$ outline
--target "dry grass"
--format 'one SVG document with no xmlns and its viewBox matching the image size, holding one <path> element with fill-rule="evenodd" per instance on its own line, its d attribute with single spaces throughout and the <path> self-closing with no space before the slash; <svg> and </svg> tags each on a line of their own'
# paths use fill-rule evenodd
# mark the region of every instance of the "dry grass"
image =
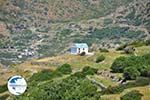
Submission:
<svg viewBox="0 0 150 100">
<path fill-rule="evenodd" d="M 142 98 L 142 100 L 150 100 L 150 86 L 147 86 L 143 87 L 139 87 L 127 89 L 120 95 L 122 95 L 133 90 L 137 90 L 144 95 Z"/>
<path fill-rule="evenodd" d="M 146 86 L 142 87 L 138 87 L 126 89 L 125 88 L 124 92 L 123 92 L 120 94 L 106 95 L 102 96 L 102 99 L 105 100 L 120 100 L 120 96 L 121 96 L 127 93 L 128 92 L 132 91 L 133 90 L 137 90 L 141 93 L 143 94 L 142 100 L 150 100 L 150 86 Z"/>
<path fill-rule="evenodd" d="M 141 46 L 143 47 L 138 47 L 135 52 L 137 55 L 141 55 L 145 54 L 150 53 L 150 46 Z"/>
<path fill-rule="evenodd" d="M 8 79 L 12 76 L 15 75 L 16 72 L 15 71 L 2 68 L 0 68 L 0 85 L 2 85 L 6 84 Z"/>
<path fill-rule="evenodd" d="M 48 63 L 50 65 L 54 66 L 61 65 L 65 63 L 67 63 L 71 64 L 73 69 L 80 69 L 86 66 L 89 66 L 100 69 L 110 69 L 111 63 L 112 65 L 113 60 L 120 56 L 123 56 L 123 54 L 119 54 L 121 53 L 113 50 L 112 50 L 108 53 L 102 53 L 98 52 L 93 56 L 83 56 L 73 55 L 67 54 L 55 57 L 40 59 L 32 62 L 43 63 Z M 100 55 L 104 55 L 106 58 L 104 62 L 99 63 L 95 63 L 95 61 L 94 60 Z"/>
<path fill-rule="evenodd" d="M 116 95 L 104 95 L 100 98 L 102 98 L 102 100 L 120 100 L 120 98 L 119 94 L 114 94 Z"/>
</svg>

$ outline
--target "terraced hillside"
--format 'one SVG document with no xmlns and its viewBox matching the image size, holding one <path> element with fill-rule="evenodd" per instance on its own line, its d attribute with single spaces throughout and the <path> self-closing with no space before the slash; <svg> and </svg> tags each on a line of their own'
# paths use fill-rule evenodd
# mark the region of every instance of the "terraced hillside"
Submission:
<svg viewBox="0 0 150 100">
<path fill-rule="evenodd" d="M 52 98 L 54 99 L 52 100 L 58 100 L 59 96 L 64 100 L 75 97 L 78 97 L 74 99 L 78 100 L 78 98 L 85 98 L 89 96 L 88 98 L 93 98 L 93 100 L 120 100 L 120 97 L 126 93 L 132 90 L 136 90 L 141 91 L 139 92 L 143 94 L 143 100 L 149 100 L 150 96 L 149 95 L 149 82 L 145 76 L 143 81 L 142 79 L 137 80 L 130 80 L 126 82 L 130 85 L 126 87 L 124 84 L 125 89 L 120 91 L 117 87 L 112 92 L 110 87 L 110 93 L 103 94 L 101 86 L 102 86 L 109 89 L 110 86 L 118 86 L 122 85 L 118 80 L 119 78 L 123 79 L 122 73 L 112 73 L 110 67 L 111 69 L 112 64 L 116 58 L 119 58 L 120 56 L 127 57 L 133 56 L 133 54 L 125 54 L 121 53 L 124 51 L 116 51 L 113 49 L 109 49 L 109 52 L 107 52 L 95 51 L 95 55 L 91 56 L 83 56 L 66 54 L 57 56 L 44 58 L 40 59 L 34 59 L 18 65 L 15 65 L 10 68 L 5 68 L 1 67 L 0 73 L 1 75 L 0 79 L 2 80 L 0 86 L 0 96 L 1 100 L 5 100 L 6 97 L 10 100 L 17 100 L 28 99 L 32 98 L 34 100 L 41 98 L 42 99 L 48 100 Z M 7 90 L 6 85 L 5 85 L 7 81 L 12 75 L 16 75 L 17 74 L 21 75 L 26 78 L 28 83 L 28 88 L 24 95 L 18 96 L 12 96 Z M 137 56 L 141 56 L 150 53 L 150 46 L 142 46 L 140 47 L 136 47 L 135 55 Z M 102 55 L 106 58 L 104 60 L 98 63 L 96 61 L 97 58 Z M 61 69 L 62 65 L 65 66 L 71 66 L 64 69 Z M 97 72 L 94 72 L 96 68 Z M 134 82 L 135 81 L 135 83 L 131 83 Z M 139 83 L 142 82 L 144 83 Z M 135 84 L 138 83 L 137 85 Z M 68 93 L 69 90 L 69 95 Z"/>
</svg>

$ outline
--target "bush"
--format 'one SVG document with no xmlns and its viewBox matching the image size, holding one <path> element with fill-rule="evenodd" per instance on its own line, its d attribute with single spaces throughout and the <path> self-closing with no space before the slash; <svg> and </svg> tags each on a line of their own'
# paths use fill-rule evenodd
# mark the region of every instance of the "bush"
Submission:
<svg viewBox="0 0 150 100">
<path fill-rule="evenodd" d="M 101 62 L 105 60 L 105 56 L 101 55 L 102 56 L 98 56 L 96 59 L 96 63 L 97 63 Z"/>
<path fill-rule="evenodd" d="M 148 40 L 146 40 L 145 43 L 147 46 L 150 45 L 150 39 Z"/>
<path fill-rule="evenodd" d="M 149 69 L 150 61 L 150 54 L 146 54 L 142 56 L 136 56 L 124 57 L 120 57 L 115 60 L 112 65 L 111 68 L 113 72 L 122 73 L 124 73 L 124 75 L 127 79 L 131 79 L 130 78 L 133 79 L 135 78 L 134 74 L 133 76 L 132 69 L 135 75 L 136 72 L 136 76 L 139 76 L 140 73 L 140 76 L 149 77 L 150 73 L 150 67 Z M 126 70 L 128 71 L 125 71 L 125 69 L 126 67 L 127 68 Z M 132 70 L 129 69 L 131 68 Z M 130 77 L 131 76 L 132 76 L 132 78 Z M 128 76 L 129 74 L 130 76 Z M 134 76 L 134 78 L 133 77 Z"/>
<path fill-rule="evenodd" d="M 114 87 L 110 86 L 108 88 L 102 91 L 102 94 L 115 94 L 120 93 L 125 89 L 122 87 L 118 86 Z"/>
<path fill-rule="evenodd" d="M 71 76 L 76 77 L 80 79 L 81 78 L 85 78 L 86 76 L 86 74 L 84 74 L 81 72 L 77 72 L 75 73 Z"/>
<path fill-rule="evenodd" d="M 90 66 L 87 66 L 83 68 L 82 73 L 85 75 L 95 75 L 93 74 L 97 73 L 97 69 L 89 67 Z"/>
<path fill-rule="evenodd" d="M 84 72 L 77 72 L 74 74 L 72 74 L 66 77 L 62 77 L 58 79 L 54 80 L 50 80 L 45 82 L 42 82 L 42 84 L 38 82 L 36 82 L 36 85 L 38 84 L 38 86 L 32 86 L 29 83 L 29 88 L 28 88 L 26 93 L 24 95 L 18 96 L 14 96 L 14 100 L 26 100 L 34 98 L 32 99 L 37 100 L 99 100 L 101 95 L 99 91 L 98 90 L 97 86 L 94 84 L 87 78 L 85 76 L 83 73 Z M 86 67 L 84 70 L 88 69 L 89 70 L 91 68 Z"/>
<path fill-rule="evenodd" d="M 134 90 L 132 91 L 127 93 L 121 97 L 119 98 L 122 100 L 142 100 L 142 98 L 143 94 L 139 93 L 139 91 Z"/>
<path fill-rule="evenodd" d="M 89 67 L 90 66 L 87 66 L 83 68 L 82 71 L 83 72 L 77 72 L 71 75 L 71 76 L 79 78 L 84 78 L 88 75 L 95 75 L 93 74 L 97 73 L 97 69 Z"/>
<path fill-rule="evenodd" d="M 42 81 L 46 81 L 52 79 L 56 77 L 58 77 L 63 76 L 61 75 L 63 74 L 58 71 L 54 71 L 54 72 L 43 70 L 45 71 L 37 72 L 39 73 L 34 73 L 29 80 L 31 82 L 33 82 L 40 81 L 38 82 Z"/>
<path fill-rule="evenodd" d="M 113 22 L 113 20 L 111 19 L 104 19 L 104 25 L 112 24 Z"/>
<path fill-rule="evenodd" d="M 136 47 L 140 47 L 145 45 L 145 42 L 140 40 L 141 41 L 138 40 L 133 42 L 130 44 Z"/>
<path fill-rule="evenodd" d="M 146 66 L 141 67 L 140 72 L 141 72 L 141 76 L 148 77 L 150 77 L 150 65 Z"/>
<path fill-rule="evenodd" d="M 104 48 L 103 48 L 98 49 L 102 52 L 108 52 L 110 51 Z"/>
<path fill-rule="evenodd" d="M 54 78 L 59 77 L 65 74 L 70 74 L 72 71 L 71 66 L 68 64 L 64 64 L 58 68 L 54 71 L 52 72 L 49 70 L 44 70 L 40 72 L 33 74 L 31 78 L 28 80 L 32 82 L 39 81 L 44 81 L 49 80 Z"/>
<path fill-rule="evenodd" d="M 0 93 L 2 93 L 8 90 L 7 87 L 6 83 L 5 85 L 0 86 Z"/>
<path fill-rule="evenodd" d="M 0 96 L 0 100 L 9 100 L 7 98 L 10 96 L 8 94 L 4 94 L 6 95 Z"/>
<path fill-rule="evenodd" d="M 122 73 L 124 69 L 127 65 L 126 64 L 126 59 L 127 61 L 126 57 L 118 57 L 120 58 L 116 58 L 116 59 L 113 63 L 111 67 L 112 71 L 118 73 Z"/>
<path fill-rule="evenodd" d="M 70 74 L 72 72 L 71 65 L 70 65 L 66 63 L 67 64 L 64 64 L 56 70 L 60 72 L 63 74 Z"/>
<path fill-rule="evenodd" d="M 139 75 L 140 77 L 140 72 L 134 67 L 128 67 L 124 69 L 124 74 L 122 75 L 126 78 L 124 79 L 131 80 L 135 80 Z"/>
</svg>

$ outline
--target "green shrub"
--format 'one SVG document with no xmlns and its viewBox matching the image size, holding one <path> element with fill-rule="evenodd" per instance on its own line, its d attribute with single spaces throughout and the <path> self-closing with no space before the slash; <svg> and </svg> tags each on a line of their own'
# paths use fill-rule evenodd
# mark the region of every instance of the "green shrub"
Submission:
<svg viewBox="0 0 150 100">
<path fill-rule="evenodd" d="M 149 77 L 150 69 L 149 67 L 150 63 L 150 54 L 146 54 L 142 56 L 136 56 L 124 57 L 120 57 L 115 60 L 112 65 L 111 68 L 113 72 L 122 73 L 124 72 L 124 74 L 128 80 L 129 79 L 132 77 L 128 78 L 130 77 L 126 75 L 133 75 L 131 70 L 130 69 L 130 68 L 133 69 L 133 72 L 137 72 L 136 73 L 138 77 L 140 72 L 140 76 Z M 126 70 L 128 71 L 125 71 L 125 69 L 126 67 L 127 68 Z M 129 74 L 128 72 L 129 70 Z"/>
<path fill-rule="evenodd" d="M 97 63 L 101 62 L 105 60 L 105 56 L 101 55 L 96 58 L 96 63 Z"/>
<path fill-rule="evenodd" d="M 7 87 L 6 83 L 5 85 L 0 86 L 0 93 L 2 93 L 8 90 Z"/>
<path fill-rule="evenodd" d="M 138 41 L 140 40 L 136 41 L 135 41 L 130 44 L 136 47 L 140 47 L 145 45 L 145 42 L 143 41 Z"/>
<path fill-rule="evenodd" d="M 124 87 L 117 86 L 115 87 L 109 86 L 108 88 L 102 91 L 102 94 L 114 94 L 121 93 L 124 89 Z"/>
<path fill-rule="evenodd" d="M 63 74 L 70 74 L 72 72 L 71 65 L 70 65 L 66 63 L 67 64 L 64 64 L 56 70 L 60 72 Z"/>
<path fill-rule="evenodd" d="M 135 80 L 139 75 L 140 77 L 140 72 L 134 67 L 128 67 L 124 69 L 124 74 L 123 75 L 125 79 L 130 80 Z"/>
<path fill-rule="evenodd" d="M 147 46 L 150 45 L 150 39 L 149 39 L 145 41 L 145 43 Z"/>
<path fill-rule="evenodd" d="M 64 29 L 57 33 L 57 37 L 58 36 L 61 38 L 63 35 L 65 37 L 69 35 L 73 32 L 71 29 Z"/>
<path fill-rule="evenodd" d="M 100 50 L 99 48 L 100 52 L 109 52 L 109 50 L 105 48 L 100 48 Z"/>
<path fill-rule="evenodd" d="M 122 100 L 142 100 L 142 96 L 144 95 L 138 92 L 140 91 L 134 90 L 130 92 L 129 92 L 119 98 Z"/>
<path fill-rule="evenodd" d="M 112 71 L 118 73 L 122 73 L 125 67 L 127 67 L 126 62 L 127 58 L 126 60 L 126 57 L 118 57 L 120 58 L 116 58 L 116 59 L 113 63 L 111 67 Z"/>
<path fill-rule="evenodd" d="M 112 24 L 113 22 L 113 20 L 111 19 L 104 19 L 104 25 Z"/>
<path fill-rule="evenodd" d="M 20 96 L 15 96 L 14 99 L 17 100 L 31 99 L 38 100 L 71 100 L 99 100 L 100 98 L 100 94 L 97 90 L 97 87 L 89 80 L 84 76 L 83 72 L 76 72 L 76 73 L 71 75 L 67 77 L 60 78 L 56 80 L 46 81 L 47 82 L 42 82 L 42 84 L 39 84 L 39 82 L 35 82 L 39 85 L 37 86 L 31 86 L 29 83 L 29 88 L 26 93 Z"/>
<path fill-rule="evenodd" d="M 90 66 L 87 66 L 83 68 L 82 73 L 86 75 L 95 75 L 93 74 L 97 73 L 97 69 L 89 67 Z"/>
<path fill-rule="evenodd" d="M 72 71 L 71 66 L 68 64 L 64 64 L 58 68 L 54 71 L 53 72 L 49 70 L 44 70 L 40 72 L 33 74 L 31 78 L 30 77 L 29 81 L 44 81 L 49 80 L 54 78 L 59 77 L 65 74 L 70 74 Z"/>
<path fill-rule="evenodd" d="M 81 78 L 85 78 L 86 76 L 87 75 L 81 72 L 77 72 L 72 75 L 74 77 Z"/>
<path fill-rule="evenodd" d="M 6 99 L 10 96 L 8 94 L 4 94 L 6 95 L 0 96 L 0 100 L 8 100 Z"/>
<path fill-rule="evenodd" d="M 141 66 L 140 70 L 141 76 L 148 77 L 150 77 L 150 65 L 146 65 L 148 66 Z"/>
<path fill-rule="evenodd" d="M 52 71 L 44 71 L 46 70 L 39 72 L 38 73 L 34 73 L 30 79 L 29 78 L 29 82 L 33 82 L 40 81 L 38 82 L 43 81 L 44 81 L 52 79 L 56 77 L 58 77 L 62 76 L 62 73 L 58 71 L 50 72 Z"/>
</svg>

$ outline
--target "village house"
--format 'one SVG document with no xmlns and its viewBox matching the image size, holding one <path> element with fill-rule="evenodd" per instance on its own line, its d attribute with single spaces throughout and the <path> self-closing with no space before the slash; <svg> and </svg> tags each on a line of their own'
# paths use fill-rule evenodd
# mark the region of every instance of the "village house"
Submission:
<svg viewBox="0 0 150 100">
<path fill-rule="evenodd" d="M 71 50 L 71 54 L 76 54 L 74 55 L 80 54 L 84 52 L 86 53 L 84 54 L 88 54 L 89 47 L 88 46 L 86 43 L 76 43 L 72 45 Z"/>
</svg>

